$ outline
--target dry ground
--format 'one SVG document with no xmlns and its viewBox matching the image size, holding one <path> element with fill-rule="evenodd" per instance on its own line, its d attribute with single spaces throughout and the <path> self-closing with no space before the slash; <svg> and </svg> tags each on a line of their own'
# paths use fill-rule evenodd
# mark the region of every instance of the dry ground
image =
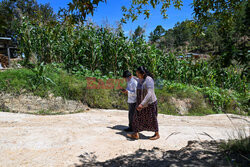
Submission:
<svg viewBox="0 0 250 167">
<path fill-rule="evenodd" d="M 249 136 L 250 126 L 250 121 L 249 117 L 238 116 L 234 115 L 229 115 L 232 121 L 229 120 L 227 116 L 223 114 L 198 117 L 190 116 L 179 116 L 159 115 L 159 125 L 161 138 L 156 141 L 151 141 L 146 138 L 154 133 L 150 132 L 142 132 L 140 136 L 141 140 L 132 141 L 125 137 L 126 133 L 122 130 L 127 127 L 127 111 L 115 110 L 92 109 L 87 112 L 67 115 L 41 116 L 25 114 L 9 113 L 0 112 L 0 166 L 8 167 L 11 166 L 56 166 L 60 167 L 65 166 L 69 166 L 84 165 L 87 156 L 95 162 L 102 162 L 126 155 L 137 155 L 142 150 L 151 150 L 155 147 L 165 151 L 174 150 L 179 150 L 187 145 L 188 141 L 195 140 L 199 141 L 210 140 L 216 140 L 233 138 L 237 137 L 237 129 L 242 129 Z M 120 166 L 116 164 L 112 166 Z M 138 158 L 142 158 L 140 155 Z"/>
</svg>

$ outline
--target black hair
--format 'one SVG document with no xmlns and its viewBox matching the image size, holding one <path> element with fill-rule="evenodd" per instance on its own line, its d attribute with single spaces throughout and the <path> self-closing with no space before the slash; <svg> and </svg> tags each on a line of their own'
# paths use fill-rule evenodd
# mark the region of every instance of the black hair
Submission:
<svg viewBox="0 0 250 167">
<path fill-rule="evenodd" d="M 123 72 L 123 78 L 127 78 L 131 76 L 131 73 L 127 70 Z"/>
<path fill-rule="evenodd" d="M 153 80 L 154 78 L 153 74 L 148 71 L 144 66 L 141 66 L 137 68 L 137 71 L 142 74 L 144 79 L 146 79 L 147 76 L 150 76 Z"/>
</svg>

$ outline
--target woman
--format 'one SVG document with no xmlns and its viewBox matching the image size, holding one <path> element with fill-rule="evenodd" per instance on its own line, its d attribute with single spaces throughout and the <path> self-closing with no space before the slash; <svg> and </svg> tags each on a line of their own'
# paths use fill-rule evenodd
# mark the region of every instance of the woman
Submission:
<svg viewBox="0 0 250 167">
<path fill-rule="evenodd" d="M 127 136 L 133 139 L 139 139 L 139 132 L 144 131 L 151 131 L 155 132 L 154 136 L 153 136 L 148 139 L 152 140 L 156 140 L 160 138 L 158 126 L 157 115 L 158 115 L 157 106 L 157 99 L 154 90 L 154 82 L 152 74 L 146 70 L 143 66 L 141 66 L 137 69 L 136 73 L 137 77 L 133 77 L 138 81 L 137 90 L 137 109 L 134 114 L 132 125 L 133 134 L 127 134 Z"/>
</svg>

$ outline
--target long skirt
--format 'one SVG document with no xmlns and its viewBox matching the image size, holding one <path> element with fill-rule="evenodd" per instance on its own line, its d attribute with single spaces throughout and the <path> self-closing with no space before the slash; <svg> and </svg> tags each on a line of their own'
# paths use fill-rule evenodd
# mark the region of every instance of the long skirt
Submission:
<svg viewBox="0 0 250 167">
<path fill-rule="evenodd" d="M 132 124 L 132 128 L 133 132 L 148 131 L 158 132 L 159 131 L 158 126 L 157 116 L 158 114 L 157 105 L 157 101 L 155 101 L 144 108 L 140 111 L 135 111 Z"/>
</svg>

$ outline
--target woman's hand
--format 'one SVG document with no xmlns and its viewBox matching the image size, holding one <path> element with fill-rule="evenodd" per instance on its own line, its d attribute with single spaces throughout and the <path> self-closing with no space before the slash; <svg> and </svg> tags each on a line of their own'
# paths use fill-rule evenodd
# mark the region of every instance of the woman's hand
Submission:
<svg viewBox="0 0 250 167">
<path fill-rule="evenodd" d="M 128 94 L 128 91 L 126 90 L 122 90 L 122 93 L 127 94 Z"/>
<path fill-rule="evenodd" d="M 140 104 L 137 108 L 138 111 L 141 111 L 143 108 L 142 104 Z"/>
</svg>

